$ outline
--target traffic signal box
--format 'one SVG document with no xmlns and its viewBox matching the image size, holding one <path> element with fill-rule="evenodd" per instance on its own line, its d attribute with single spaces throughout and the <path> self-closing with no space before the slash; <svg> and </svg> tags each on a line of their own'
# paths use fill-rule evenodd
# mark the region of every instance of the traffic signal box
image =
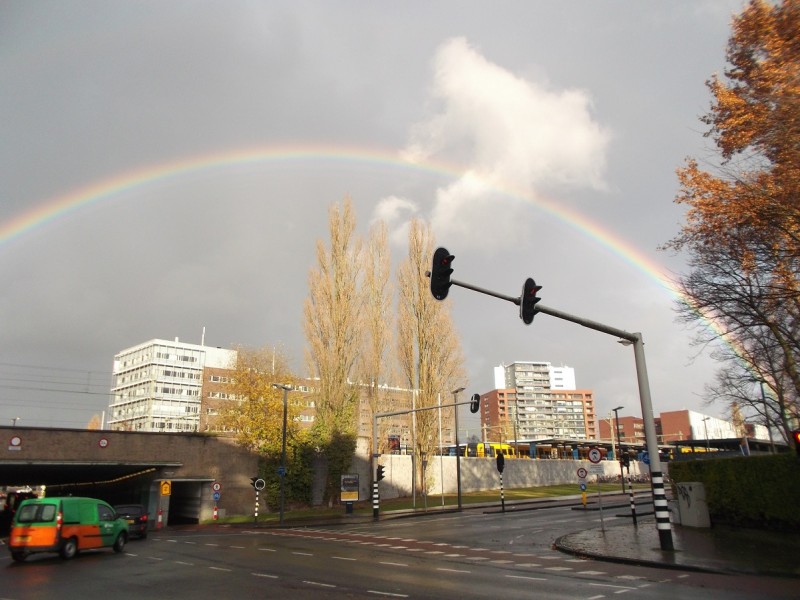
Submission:
<svg viewBox="0 0 800 600">
<path fill-rule="evenodd" d="M 531 324 L 536 313 L 536 305 L 541 299 L 536 294 L 541 290 L 542 286 L 537 286 L 535 282 L 532 278 L 527 278 L 523 286 L 522 295 L 520 301 L 520 317 L 526 325 Z"/>
<path fill-rule="evenodd" d="M 794 444 L 796 456 L 799 461 L 800 459 L 800 429 L 796 429 L 791 432 L 792 443 Z"/>
<path fill-rule="evenodd" d="M 384 471 L 385 467 L 384 466 L 379 464 L 377 467 L 376 472 L 376 481 L 380 481 L 385 478 Z"/>
<path fill-rule="evenodd" d="M 451 267 L 454 256 L 449 253 L 445 248 L 440 247 L 434 252 L 430 281 L 431 292 L 435 299 L 440 300 L 444 300 L 448 294 L 451 284 L 450 277 L 453 271 Z"/>
<path fill-rule="evenodd" d="M 470 402 L 469 408 L 471 413 L 478 413 L 480 406 L 480 396 L 476 393 L 471 397 Z"/>
</svg>

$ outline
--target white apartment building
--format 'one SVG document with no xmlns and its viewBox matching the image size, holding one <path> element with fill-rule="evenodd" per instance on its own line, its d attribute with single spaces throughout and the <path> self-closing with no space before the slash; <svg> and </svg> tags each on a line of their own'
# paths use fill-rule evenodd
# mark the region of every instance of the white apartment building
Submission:
<svg viewBox="0 0 800 600">
<path fill-rule="evenodd" d="M 108 428 L 114 430 L 157 432 L 195 432 L 199 430 L 202 395 L 204 380 L 204 369 L 228 369 L 234 367 L 237 355 L 237 351 L 192 344 L 182 343 L 177 338 L 173 341 L 154 339 L 121 351 L 114 356 L 112 398 L 109 408 Z"/>
<path fill-rule="evenodd" d="M 496 390 L 482 396 L 482 407 L 481 419 L 484 430 L 501 429 L 498 434 L 509 440 L 511 431 L 515 439 L 532 440 L 554 438 L 579 439 L 595 439 L 596 433 L 593 391 L 576 389 L 574 369 L 569 367 L 554 367 L 548 362 L 517 361 L 508 365 L 502 365 L 494 369 Z"/>
<path fill-rule="evenodd" d="M 501 365 L 494 368 L 495 389 L 517 389 L 540 390 L 545 389 L 576 390 L 574 369 L 566 366 L 555 367 L 549 362 L 517 361 L 507 365 Z"/>
</svg>

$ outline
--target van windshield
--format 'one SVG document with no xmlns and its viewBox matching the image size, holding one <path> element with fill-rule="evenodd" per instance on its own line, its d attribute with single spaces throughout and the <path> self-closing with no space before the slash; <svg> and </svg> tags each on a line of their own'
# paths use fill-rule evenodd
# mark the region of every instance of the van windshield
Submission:
<svg viewBox="0 0 800 600">
<path fill-rule="evenodd" d="M 28 523 L 51 522 L 55 519 L 56 507 L 54 504 L 28 504 L 21 507 L 18 511 L 16 516 L 17 523 Z"/>
</svg>

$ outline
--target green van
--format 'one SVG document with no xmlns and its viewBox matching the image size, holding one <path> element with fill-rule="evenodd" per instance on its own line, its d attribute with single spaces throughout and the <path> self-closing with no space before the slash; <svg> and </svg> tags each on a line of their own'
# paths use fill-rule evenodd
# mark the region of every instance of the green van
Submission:
<svg viewBox="0 0 800 600">
<path fill-rule="evenodd" d="M 53 497 L 23 500 L 14 516 L 9 541 L 9 547 L 13 560 L 24 561 L 30 554 L 44 552 L 58 552 L 63 559 L 73 558 L 80 550 L 109 547 L 113 548 L 115 552 L 122 552 L 128 539 L 128 524 L 126 520 L 119 517 L 111 506 L 102 500 L 82 497 Z"/>
</svg>

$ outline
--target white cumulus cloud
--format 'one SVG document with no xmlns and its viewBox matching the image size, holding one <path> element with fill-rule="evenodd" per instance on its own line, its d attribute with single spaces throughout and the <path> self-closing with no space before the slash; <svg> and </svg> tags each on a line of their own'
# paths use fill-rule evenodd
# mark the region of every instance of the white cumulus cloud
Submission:
<svg viewBox="0 0 800 600">
<path fill-rule="evenodd" d="M 503 231 L 503 239 L 512 244 L 519 233 L 516 213 L 522 203 L 497 192 L 503 190 L 518 195 L 535 196 L 546 192 L 551 196 L 560 189 L 573 188 L 602 189 L 606 153 L 610 135 L 591 115 L 591 98 L 585 91 L 574 89 L 557 90 L 548 85 L 524 79 L 487 60 L 463 38 L 454 38 L 441 45 L 433 62 L 432 104 L 435 108 L 430 117 L 414 126 L 404 157 L 415 162 L 442 161 L 459 165 L 465 175 L 438 190 L 430 218 L 438 237 L 489 231 Z"/>
</svg>

